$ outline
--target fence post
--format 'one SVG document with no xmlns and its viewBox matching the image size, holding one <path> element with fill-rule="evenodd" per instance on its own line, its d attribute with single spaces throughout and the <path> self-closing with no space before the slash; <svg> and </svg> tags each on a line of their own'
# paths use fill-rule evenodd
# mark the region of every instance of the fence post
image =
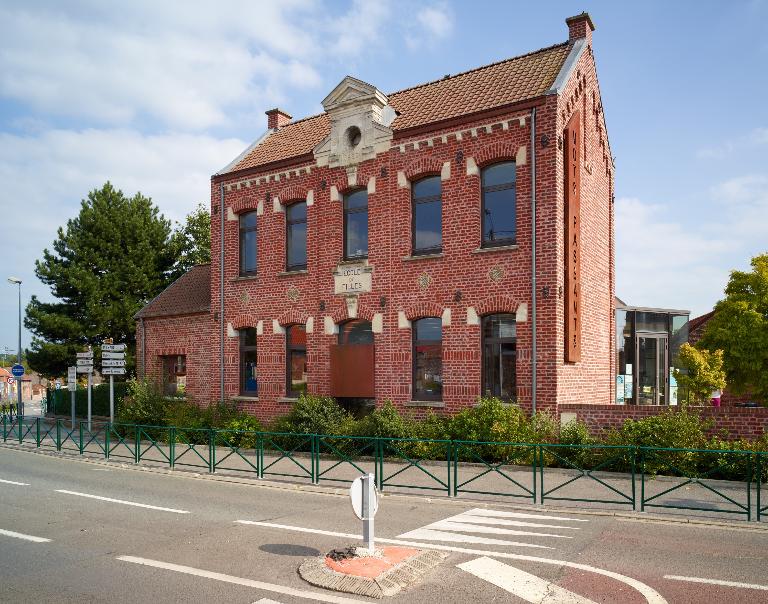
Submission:
<svg viewBox="0 0 768 604">
<path fill-rule="evenodd" d="M 757 495 L 756 504 L 757 509 L 756 512 L 756 518 L 758 522 L 761 521 L 762 511 L 761 489 L 762 477 L 762 456 L 760 452 L 756 453 L 756 457 L 757 455 L 756 468 Z"/>
<path fill-rule="evenodd" d="M 537 444 L 536 448 L 538 451 L 539 477 L 540 485 L 540 489 L 538 501 L 535 503 L 543 504 L 545 491 L 544 486 L 544 451 L 543 446 Z"/>
<path fill-rule="evenodd" d="M 452 440 L 447 444 L 447 493 L 448 497 L 452 497 L 452 483 L 451 479 L 452 469 L 452 464 L 454 444 Z"/>
<path fill-rule="evenodd" d="M 257 472 L 257 478 L 263 478 L 264 464 L 264 436 L 262 432 L 257 433 L 256 448 Z"/>
<path fill-rule="evenodd" d="M 40 417 L 36 417 L 38 418 L 35 418 L 36 428 L 36 438 L 35 436 L 36 444 L 36 448 L 40 448 L 41 444 L 40 431 Z"/>
<path fill-rule="evenodd" d="M 23 439 L 25 435 L 24 433 L 24 429 L 23 420 L 19 417 L 18 413 L 18 409 L 16 417 L 17 419 L 17 424 L 19 443 L 20 445 L 23 444 Z"/>
<path fill-rule="evenodd" d="M 534 506 L 537 502 L 537 496 L 538 492 L 537 485 L 537 445 L 533 445 L 532 470 L 532 497 Z"/>
<path fill-rule="evenodd" d="M 57 451 L 61 452 L 61 421 L 60 419 L 56 419 L 56 447 Z"/>
<path fill-rule="evenodd" d="M 453 491 L 454 497 L 458 497 L 458 473 L 459 453 L 461 446 L 459 443 L 454 443 L 453 468 Z"/>
<path fill-rule="evenodd" d="M 319 436 L 316 434 L 311 434 L 311 484 L 319 484 L 320 463 L 319 458 Z"/>
<path fill-rule="evenodd" d="M 80 455 L 83 455 L 84 453 L 83 423 L 81 420 L 79 423 L 78 421 L 79 433 L 79 449 Z"/>
<path fill-rule="evenodd" d="M 3 432 L 3 442 L 7 442 L 7 414 L 6 416 L 4 412 L 2 416 Z"/>
<path fill-rule="evenodd" d="M 141 439 L 140 428 L 137 424 L 135 427 L 135 438 L 134 461 L 135 464 L 139 464 L 141 459 L 141 449 L 140 451 L 141 443 Z"/>
<path fill-rule="evenodd" d="M 631 450 L 631 470 L 632 492 L 632 507 L 633 511 L 637 511 L 636 484 L 636 474 L 637 452 L 637 448 L 635 445 Z"/>
<path fill-rule="evenodd" d="M 176 426 L 171 426 L 169 430 L 169 465 L 170 469 L 174 469 L 175 465 L 175 452 L 176 430 Z"/>
<path fill-rule="evenodd" d="M 209 473 L 215 473 L 215 433 L 215 429 L 209 429 Z"/>
<path fill-rule="evenodd" d="M 376 437 L 375 446 L 375 464 L 378 469 L 378 479 L 379 483 L 378 486 L 379 490 L 383 492 L 384 488 L 384 464 L 383 460 L 384 454 L 384 449 L 381 437 Z"/>
<path fill-rule="evenodd" d="M 641 483 L 640 511 L 640 512 L 644 512 L 645 498 L 645 459 L 645 453 L 644 449 L 640 448 L 640 461 Z"/>
<path fill-rule="evenodd" d="M 751 493 L 752 471 L 753 473 L 752 464 L 752 459 L 753 455 L 751 453 L 747 455 L 747 497 L 747 520 L 752 521 L 751 502 Z"/>
<path fill-rule="evenodd" d="M 105 459 L 108 460 L 110 455 L 111 449 L 110 437 L 112 429 L 112 423 L 108 422 L 106 425 L 105 434 L 105 445 L 104 449 Z"/>
</svg>

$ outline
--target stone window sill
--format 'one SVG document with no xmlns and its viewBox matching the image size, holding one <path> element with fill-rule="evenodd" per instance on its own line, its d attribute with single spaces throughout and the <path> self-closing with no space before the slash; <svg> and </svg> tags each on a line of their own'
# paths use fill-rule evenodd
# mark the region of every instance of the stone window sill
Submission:
<svg viewBox="0 0 768 604">
<path fill-rule="evenodd" d="M 242 275 L 230 279 L 230 282 L 248 281 L 252 281 L 258 279 L 258 275 Z"/>
<path fill-rule="evenodd" d="M 510 244 L 512 245 L 507 245 L 491 247 L 481 247 L 476 249 L 471 252 L 475 254 L 484 253 L 510 251 L 519 249 L 519 244 Z"/>
<path fill-rule="evenodd" d="M 246 401 L 253 401 L 257 402 L 259 401 L 259 397 L 257 396 L 239 395 L 231 397 L 233 399 L 231 400 Z"/>
<path fill-rule="evenodd" d="M 308 274 L 308 270 L 306 269 L 299 269 L 301 270 L 297 270 L 285 271 L 277 273 L 277 276 L 281 277 L 290 276 L 300 275 L 304 275 Z"/>
<path fill-rule="evenodd" d="M 408 401 L 404 403 L 405 407 L 413 408 L 413 407 L 436 408 L 444 408 L 445 406 L 444 401 Z"/>
<path fill-rule="evenodd" d="M 442 252 L 438 253 L 407 256 L 401 258 L 402 261 L 411 261 L 433 259 L 438 259 L 444 256 Z"/>
<path fill-rule="evenodd" d="M 298 397 L 295 398 L 291 397 L 282 397 L 277 399 L 278 404 L 279 403 L 290 403 L 292 404 L 298 402 Z"/>
</svg>

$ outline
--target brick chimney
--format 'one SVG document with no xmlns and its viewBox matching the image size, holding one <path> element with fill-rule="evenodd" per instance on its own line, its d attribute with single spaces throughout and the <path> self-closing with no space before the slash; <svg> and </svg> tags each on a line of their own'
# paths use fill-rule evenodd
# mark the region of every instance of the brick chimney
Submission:
<svg viewBox="0 0 768 604">
<path fill-rule="evenodd" d="M 586 38 L 586 44 L 591 45 L 591 35 L 595 28 L 590 16 L 587 12 L 582 12 L 581 14 L 571 17 L 565 19 L 569 29 L 569 41 L 573 43 L 578 39 Z"/>
<path fill-rule="evenodd" d="M 265 112 L 268 117 L 268 129 L 272 130 L 280 128 L 291 122 L 292 116 L 286 112 L 278 108 L 274 108 Z"/>
</svg>

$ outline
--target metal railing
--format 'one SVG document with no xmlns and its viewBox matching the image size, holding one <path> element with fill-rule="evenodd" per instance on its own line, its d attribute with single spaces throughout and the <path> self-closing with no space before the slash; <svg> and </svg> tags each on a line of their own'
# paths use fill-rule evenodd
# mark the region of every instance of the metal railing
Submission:
<svg viewBox="0 0 768 604">
<path fill-rule="evenodd" d="M 74 426 L 64 419 L 1 417 L 2 441 L 86 456 L 174 468 L 184 467 L 209 472 L 227 472 L 280 479 L 347 484 L 363 473 L 373 472 L 379 490 L 417 490 L 443 493 L 450 498 L 466 495 L 527 500 L 535 505 L 553 501 L 578 502 L 643 511 L 648 509 L 700 512 L 740 516 L 747 520 L 762 521 L 768 514 L 765 486 L 768 481 L 768 452 L 624 446 L 515 443 L 260 432 L 145 425 L 77 422 Z"/>
</svg>

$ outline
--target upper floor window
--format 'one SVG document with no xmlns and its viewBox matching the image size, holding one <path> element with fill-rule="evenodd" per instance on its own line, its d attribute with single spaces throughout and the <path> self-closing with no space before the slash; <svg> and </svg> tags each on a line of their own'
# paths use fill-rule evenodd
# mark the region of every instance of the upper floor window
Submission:
<svg viewBox="0 0 768 604">
<path fill-rule="evenodd" d="M 241 215 L 239 219 L 240 263 L 240 275 L 244 276 L 257 274 L 257 214 L 255 210 Z"/>
<path fill-rule="evenodd" d="M 300 324 L 295 324 L 288 327 L 286 331 L 286 342 L 287 386 L 286 390 L 289 397 L 297 397 L 307 391 L 307 374 L 306 359 L 307 355 L 306 346 L 306 330 L 304 325 Z"/>
<path fill-rule="evenodd" d="M 502 162 L 488 166 L 482 170 L 482 224 L 483 236 L 482 243 L 483 247 L 489 247 L 514 244 L 516 240 L 516 168 L 515 162 Z"/>
<path fill-rule="evenodd" d="M 307 266 L 307 206 L 306 201 L 300 201 L 287 206 L 286 211 L 286 268 L 288 271 L 297 270 L 304 270 Z"/>
<path fill-rule="evenodd" d="M 442 226 L 441 193 L 441 181 L 439 176 L 424 178 L 412 184 L 412 200 L 413 206 L 412 213 L 413 251 L 413 255 L 439 253 L 442 248 Z"/>
<path fill-rule="evenodd" d="M 344 196 L 344 259 L 366 258 L 368 254 L 368 194 L 366 189 L 362 189 Z"/>
<path fill-rule="evenodd" d="M 258 394 L 257 374 L 257 332 L 255 328 L 245 328 L 240 331 L 240 394 L 255 396 Z"/>
<path fill-rule="evenodd" d="M 413 322 L 412 330 L 413 344 L 413 400 L 442 400 L 442 322 L 440 318 L 423 318 Z"/>
<path fill-rule="evenodd" d="M 339 326 L 338 343 L 342 345 L 367 344 L 373 344 L 374 341 L 371 322 L 363 319 L 355 319 L 346 321 Z"/>
</svg>

